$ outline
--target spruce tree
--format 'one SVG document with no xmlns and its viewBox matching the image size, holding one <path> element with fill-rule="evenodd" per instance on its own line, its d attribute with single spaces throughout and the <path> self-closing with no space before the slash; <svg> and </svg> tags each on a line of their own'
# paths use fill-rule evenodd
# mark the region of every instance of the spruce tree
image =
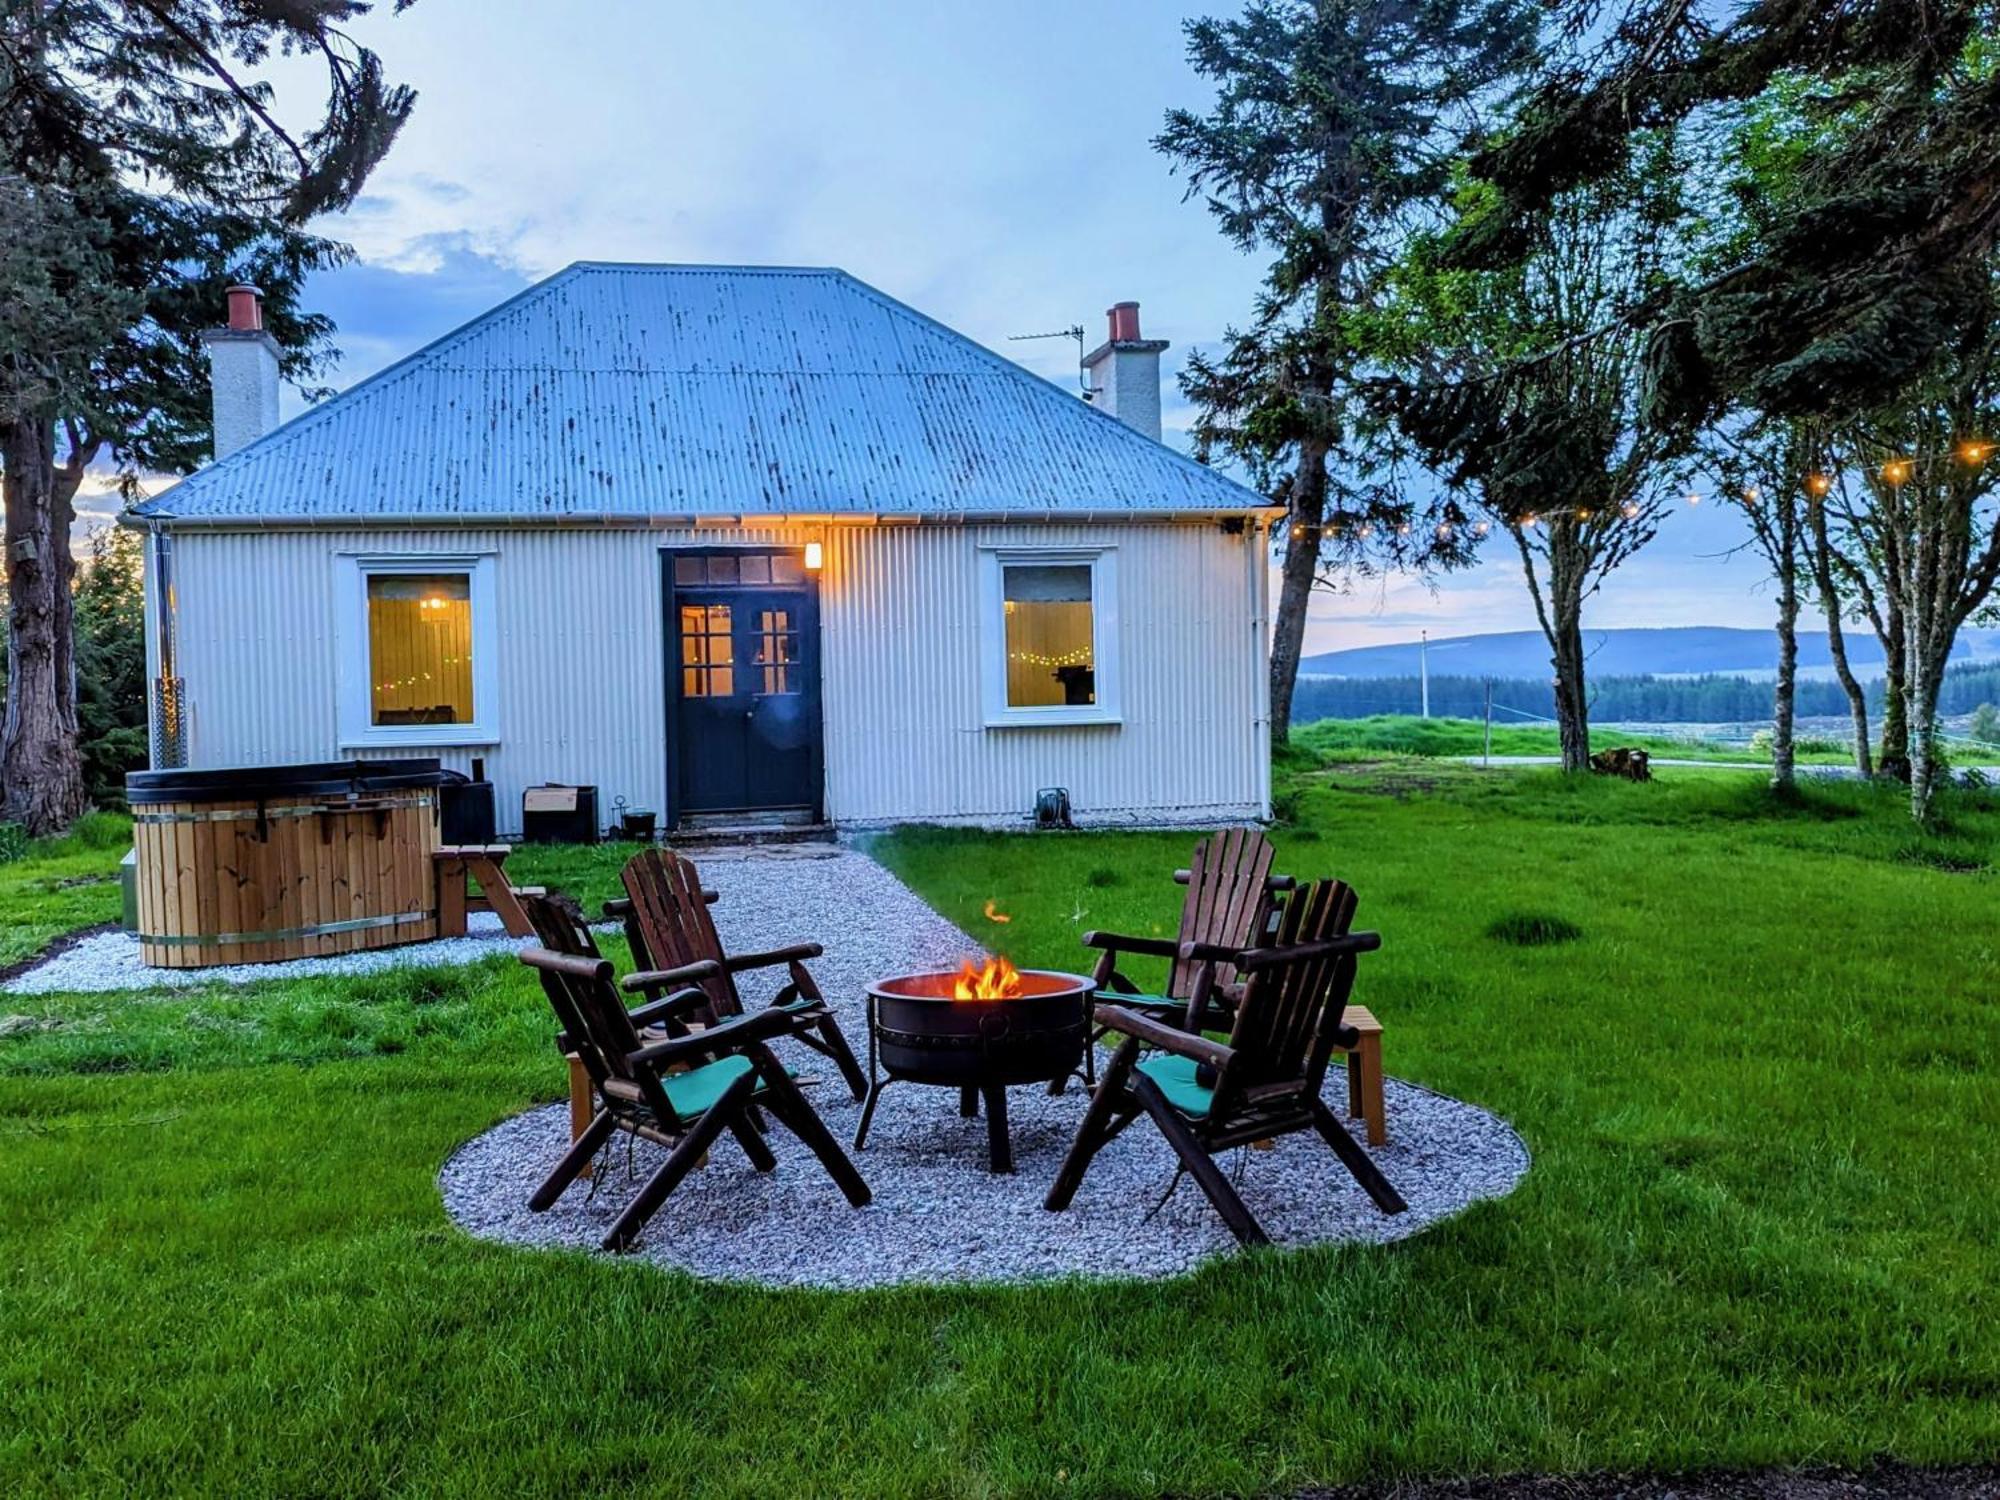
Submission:
<svg viewBox="0 0 2000 1500">
<path fill-rule="evenodd" d="M 1401 238 L 1443 187 L 1450 161 L 1488 92 L 1523 61 L 1534 35 L 1537 6 L 1517 0 L 1252 0 L 1239 19 L 1200 19 L 1186 24 L 1190 60 L 1218 91 L 1212 110 L 1171 112 L 1155 145 L 1187 173 L 1190 196 L 1202 197 L 1225 235 L 1243 250 L 1272 257 L 1248 324 L 1226 330 L 1220 354 L 1190 359 L 1182 386 L 1199 411 L 1193 435 L 1201 457 L 1223 454 L 1243 463 L 1287 513 L 1279 534 L 1284 563 L 1271 652 L 1271 731 L 1274 744 L 1286 740 L 1310 596 L 1328 565 L 1458 561 L 1471 538 L 1407 496 L 1398 482 L 1394 436 L 1364 401 L 1366 329 Z"/>
</svg>

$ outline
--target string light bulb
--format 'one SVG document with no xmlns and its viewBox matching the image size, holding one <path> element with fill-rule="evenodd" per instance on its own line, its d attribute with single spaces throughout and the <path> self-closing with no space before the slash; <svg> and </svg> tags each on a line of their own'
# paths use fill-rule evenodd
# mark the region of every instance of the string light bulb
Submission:
<svg viewBox="0 0 2000 1500">
<path fill-rule="evenodd" d="M 1881 472 L 1883 480 L 1892 485 L 1900 485 L 1909 478 L 1911 467 L 1909 460 L 1897 459 L 1885 463 Z"/>
<path fill-rule="evenodd" d="M 1475 534 L 1483 537 L 1489 532 L 1489 522 L 1482 520 L 1475 524 L 1473 529 Z"/>
<path fill-rule="evenodd" d="M 1622 515 L 1628 520 L 1636 518 L 1639 514 L 1639 508 L 1636 503 L 1628 501 L 1621 508 Z"/>
<path fill-rule="evenodd" d="M 1806 487 L 1809 493 L 1817 497 L 1822 497 L 1830 491 L 1831 481 L 1829 477 L 1822 473 L 1813 473 L 1806 478 Z"/>
<path fill-rule="evenodd" d="M 1745 501 L 1752 504 L 1758 503 L 1761 498 L 1760 489 L 1755 484 L 1746 487 L 1743 493 Z"/>
<path fill-rule="evenodd" d="M 1700 505 L 1702 497 L 1698 492 L 1690 491 L 1686 497 L 1686 503 L 1691 507 L 1695 507 Z"/>
<path fill-rule="evenodd" d="M 1529 513 L 1525 518 L 1525 525 L 1530 528 L 1536 527 L 1539 522 L 1539 516 L 1535 513 Z"/>
<path fill-rule="evenodd" d="M 1966 440 L 1957 447 L 1960 460 L 1970 465 L 1978 465 L 1995 449 L 1993 444 L 1976 440 Z"/>
</svg>

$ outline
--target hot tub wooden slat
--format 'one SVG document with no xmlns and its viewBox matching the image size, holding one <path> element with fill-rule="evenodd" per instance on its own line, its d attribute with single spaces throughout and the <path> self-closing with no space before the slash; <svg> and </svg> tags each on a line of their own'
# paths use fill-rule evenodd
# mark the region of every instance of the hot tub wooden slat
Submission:
<svg viewBox="0 0 2000 1500">
<path fill-rule="evenodd" d="M 398 762 L 227 772 L 141 773 L 134 801 L 139 929 L 146 963 L 175 968 L 288 959 L 382 947 L 432 938 L 438 930 L 432 852 L 437 844 L 437 785 L 422 763 Z M 242 786 L 268 777 L 260 796 L 244 796 Z"/>
</svg>

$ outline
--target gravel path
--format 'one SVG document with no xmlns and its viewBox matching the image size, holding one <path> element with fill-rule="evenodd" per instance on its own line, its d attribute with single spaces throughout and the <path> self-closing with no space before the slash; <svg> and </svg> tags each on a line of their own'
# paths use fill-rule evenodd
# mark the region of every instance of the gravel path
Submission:
<svg viewBox="0 0 2000 1500">
<path fill-rule="evenodd" d="M 1197 1188 L 1183 1179 L 1163 1208 L 1147 1217 L 1174 1178 L 1174 1156 L 1156 1130 L 1141 1120 L 1098 1156 L 1071 1210 L 1052 1215 L 1039 1204 L 1087 1104 L 1079 1088 L 1053 1099 L 1037 1087 L 1009 1091 L 1016 1174 L 997 1178 L 986 1171 L 984 1122 L 959 1117 L 955 1091 L 902 1082 L 885 1091 L 866 1149 L 854 1157 L 876 1196 L 868 1209 L 851 1210 L 805 1149 L 779 1127 L 771 1132 L 779 1170 L 761 1177 L 726 1139 L 651 1222 L 637 1254 L 708 1278 L 786 1285 L 853 1287 L 945 1282 L 1017 1281 L 1069 1275 L 1159 1278 L 1182 1273 L 1236 1245 Z M 1372 1154 L 1411 1205 L 1395 1219 L 1382 1216 L 1318 1139 L 1294 1135 L 1269 1150 L 1232 1153 L 1241 1193 L 1275 1240 L 1288 1245 L 1401 1239 L 1480 1200 L 1509 1193 L 1528 1167 L 1528 1152 L 1508 1125 L 1480 1109 L 1392 1080 L 1387 1088 L 1391 1143 Z M 832 852 L 815 859 L 702 858 L 704 878 L 722 893 L 716 912 L 726 943 L 742 950 L 816 938 L 829 950 L 814 969 L 858 1055 L 865 1057 L 864 985 L 887 972 L 954 965 L 977 946 L 874 862 L 855 852 Z M 465 1146 L 444 1166 L 439 1183 L 448 1212 L 471 1233 L 495 1240 L 546 1247 L 594 1248 L 663 1151 L 619 1142 L 596 1188 L 577 1182 L 548 1214 L 530 1214 L 523 1200 L 567 1147 L 567 1106 L 552 1105 L 512 1118 Z M 860 1109 L 818 1054 L 789 1044 L 786 1058 L 819 1084 L 808 1093 L 837 1138 L 850 1142 Z"/>
<path fill-rule="evenodd" d="M 22 995 L 68 992 L 171 990 L 216 984 L 243 985 L 263 981 L 363 974 L 404 967 L 465 964 L 524 945 L 508 936 L 498 915 L 482 912 L 467 916 L 468 936 L 329 957 L 188 969 L 152 968 L 142 962 L 138 940 L 130 931 L 112 930 L 89 936 L 20 973 L 0 987 L 0 992 Z"/>
</svg>

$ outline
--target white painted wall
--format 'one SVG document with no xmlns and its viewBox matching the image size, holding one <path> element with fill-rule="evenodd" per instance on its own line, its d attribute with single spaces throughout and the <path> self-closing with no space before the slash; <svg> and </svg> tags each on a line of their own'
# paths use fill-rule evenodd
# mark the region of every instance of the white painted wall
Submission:
<svg viewBox="0 0 2000 1500">
<path fill-rule="evenodd" d="M 847 826 L 908 821 L 1012 822 L 1027 817 L 1039 787 L 1066 785 L 1083 820 L 1207 823 L 1263 816 L 1267 810 L 1262 536 L 1226 534 L 1213 522 L 1088 525 L 865 525 L 689 530 L 180 531 L 175 538 L 178 653 L 188 704 L 191 766 L 278 764 L 365 754 L 434 754 L 461 770 L 483 755 L 504 831 L 518 829 L 521 789 L 545 781 L 597 784 L 606 818 L 615 798 L 667 812 L 663 546 L 825 542 L 820 585 L 827 814 Z M 496 745 L 361 751 L 338 743 L 336 595 L 344 554 L 492 552 L 500 650 Z M 1118 548 L 1123 723 L 1116 726 L 986 727 L 980 698 L 980 547 Z"/>
</svg>

